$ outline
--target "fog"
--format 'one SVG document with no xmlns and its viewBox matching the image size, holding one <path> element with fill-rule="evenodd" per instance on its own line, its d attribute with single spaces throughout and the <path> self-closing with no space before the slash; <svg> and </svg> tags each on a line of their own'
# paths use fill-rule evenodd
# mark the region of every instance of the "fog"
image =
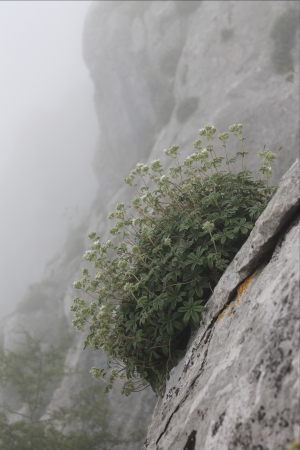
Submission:
<svg viewBox="0 0 300 450">
<path fill-rule="evenodd" d="M 69 227 L 74 226 L 82 219 L 97 189 L 97 183 L 92 171 L 91 163 L 98 133 L 97 123 L 93 102 L 93 86 L 81 55 L 83 23 L 90 1 L 1 1 L 0 6 L 1 69 L 0 74 L 0 200 L 1 204 L 0 263 L 0 317 L 13 311 L 29 284 L 40 279 L 46 262 L 60 249 Z"/>
</svg>

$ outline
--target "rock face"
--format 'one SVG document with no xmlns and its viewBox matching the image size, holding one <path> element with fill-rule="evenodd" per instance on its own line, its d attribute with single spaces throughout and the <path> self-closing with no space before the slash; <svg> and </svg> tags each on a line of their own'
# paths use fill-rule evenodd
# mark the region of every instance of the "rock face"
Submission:
<svg viewBox="0 0 300 450">
<path fill-rule="evenodd" d="M 102 204 L 106 206 L 108 200 L 136 162 L 162 157 L 162 150 L 178 143 L 183 154 L 191 152 L 199 127 L 212 123 L 222 132 L 234 123 L 244 123 L 248 150 L 252 156 L 247 164 L 250 170 L 257 169 L 257 151 L 261 150 L 264 144 L 276 151 L 283 146 L 275 165 L 275 176 L 278 181 L 295 160 L 299 141 L 298 121 L 299 117 L 298 87 L 285 81 L 286 74 L 277 73 L 272 58 L 275 43 L 270 34 L 275 22 L 285 12 L 293 8 L 294 14 L 298 14 L 300 3 L 291 1 L 253 1 L 249 2 L 229 1 L 169 1 L 115 2 L 97 2 L 91 7 L 84 30 L 83 54 L 95 85 L 95 101 L 101 133 L 98 147 L 95 152 L 94 167 L 101 191 Z M 293 60 L 295 73 L 299 73 L 298 32 L 290 37 L 292 45 L 291 53 Z"/>
<path fill-rule="evenodd" d="M 93 229 L 106 240 L 110 226 L 106 217 L 118 202 L 129 203 L 132 195 L 121 183 L 135 164 L 159 158 L 164 162 L 163 149 L 178 143 L 183 157 L 192 152 L 198 128 L 212 123 L 222 132 L 234 123 L 244 123 L 246 150 L 250 152 L 247 167 L 254 172 L 258 167 L 257 153 L 266 144 L 274 153 L 283 145 L 275 163 L 274 182 L 278 181 L 296 159 L 299 142 L 299 88 L 285 78 L 293 72 L 277 73 L 271 57 L 275 44 L 269 33 L 277 19 L 290 8 L 298 15 L 299 3 L 292 1 L 202 1 L 123 1 L 97 2 L 92 4 L 86 19 L 83 40 L 83 53 L 95 87 L 95 106 L 99 122 L 100 136 L 93 163 L 94 170 L 99 183 L 99 192 L 85 221 L 69 232 L 69 238 L 59 254 L 46 267 L 44 280 L 31 287 L 14 314 L 7 318 L 0 329 L 0 339 L 8 349 L 18 345 L 18 329 L 26 329 L 37 336 L 45 335 L 49 342 L 54 342 L 61 330 L 73 331 L 70 307 L 76 291 L 72 288 L 73 281 L 81 278 L 83 252 L 90 247 L 86 234 Z M 282 442 L 293 439 L 292 416 L 295 406 L 288 380 L 295 383 L 294 352 L 288 354 L 295 329 L 285 325 L 297 304 L 291 303 L 293 279 L 297 267 L 287 270 L 297 249 L 292 243 L 293 227 L 276 248 L 276 241 L 293 208 L 287 186 L 296 187 L 288 174 L 281 187 L 288 191 L 280 197 L 276 196 L 256 226 L 256 231 L 232 263 L 230 277 L 224 276 L 210 303 L 210 309 L 186 358 L 175 370 L 168 386 L 165 402 L 158 403 L 148 439 L 148 448 L 174 449 L 213 448 L 251 448 L 244 439 L 252 439 L 255 449 L 273 449 L 277 430 L 282 429 Z M 129 432 L 147 428 L 156 400 L 150 389 L 126 398 L 115 393 L 109 394 L 108 401 L 113 414 L 112 421 L 127 437 Z M 91 366 L 105 366 L 106 356 L 98 352 L 82 351 L 82 335 L 78 332 L 66 358 L 67 365 L 87 373 Z M 72 381 L 64 379 L 53 395 L 47 411 L 67 403 L 70 397 L 84 382 L 77 378 Z M 252 274 L 252 279 L 237 308 L 223 309 L 233 300 L 238 286 Z M 290 39 L 294 73 L 299 73 L 298 31 Z M 262 301 L 268 294 L 258 295 L 260 287 L 269 289 L 271 302 Z M 267 323 L 269 332 L 262 335 L 266 341 L 254 337 Z M 271 251 L 274 259 L 264 268 L 260 266 Z M 264 436 L 259 437 L 258 419 L 264 422 Z M 269 376 L 275 383 L 267 388 L 262 382 Z M 142 442 L 130 445 L 130 450 L 139 450 Z M 231 143 L 229 150 L 231 156 L 237 149 Z M 125 444 L 117 450 L 129 450 Z M 266 357 L 258 357 L 264 350 Z M 289 245 L 293 251 L 288 255 Z M 281 298 L 282 288 L 286 294 Z"/>
<path fill-rule="evenodd" d="M 244 449 L 285 450 L 288 443 L 294 440 L 300 440 L 299 375 L 299 225 L 299 159 L 284 176 L 277 192 L 257 222 L 248 239 L 225 272 L 215 289 L 207 305 L 208 311 L 185 356 L 171 372 L 171 377 L 167 384 L 164 398 L 157 402 L 144 450 L 187 450 Z"/>
</svg>

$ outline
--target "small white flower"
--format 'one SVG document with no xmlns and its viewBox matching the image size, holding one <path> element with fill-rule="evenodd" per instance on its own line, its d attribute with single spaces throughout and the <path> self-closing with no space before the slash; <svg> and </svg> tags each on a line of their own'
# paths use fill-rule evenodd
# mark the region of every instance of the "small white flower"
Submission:
<svg viewBox="0 0 300 450">
<path fill-rule="evenodd" d="M 81 289 L 82 285 L 80 281 L 76 281 L 73 283 L 73 287 L 76 289 Z"/>
</svg>

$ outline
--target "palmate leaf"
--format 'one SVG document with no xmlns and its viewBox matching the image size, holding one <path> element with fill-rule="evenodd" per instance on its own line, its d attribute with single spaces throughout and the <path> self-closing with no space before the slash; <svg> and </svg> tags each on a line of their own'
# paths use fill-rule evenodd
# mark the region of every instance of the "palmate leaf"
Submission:
<svg viewBox="0 0 300 450">
<path fill-rule="evenodd" d="M 173 326 L 175 321 L 179 323 L 177 320 L 180 316 L 180 312 L 173 312 L 170 308 L 167 314 L 163 313 L 162 314 L 159 320 L 160 325 L 161 323 L 160 329 L 162 332 L 167 331 L 167 334 L 171 336 L 174 332 L 174 326 Z"/>
<path fill-rule="evenodd" d="M 161 295 L 155 298 L 152 302 L 152 303 L 154 310 L 158 311 L 159 309 L 163 309 L 166 302 L 168 298 L 167 294 L 161 294 Z"/>
<path fill-rule="evenodd" d="M 182 239 L 181 238 L 178 244 L 177 243 L 176 249 L 178 252 L 182 254 L 183 253 L 189 248 L 191 247 L 192 243 L 191 241 L 185 241 Z"/>
<path fill-rule="evenodd" d="M 180 278 L 182 274 L 182 271 L 180 270 L 173 270 L 171 273 L 171 278 L 174 283 L 177 282 L 178 278 Z"/>
<path fill-rule="evenodd" d="M 197 285 L 195 289 L 197 296 L 201 298 L 203 295 L 203 290 L 201 286 Z"/>
<path fill-rule="evenodd" d="M 177 286 L 171 286 L 167 288 L 165 293 L 160 296 L 161 298 L 163 295 L 166 302 L 166 304 L 170 305 L 172 310 L 174 310 L 177 304 L 178 303 L 182 302 L 182 297 L 185 297 L 185 292 L 181 290 L 181 283 L 179 283 L 175 285 Z"/>
<path fill-rule="evenodd" d="M 216 261 L 216 266 L 218 270 L 223 271 L 227 268 L 229 263 L 227 262 L 229 261 L 221 258 Z"/>
<path fill-rule="evenodd" d="M 205 311 L 206 309 L 205 307 L 201 305 L 202 301 L 200 300 L 195 301 L 192 297 L 186 302 L 184 302 L 184 306 L 180 307 L 177 312 L 181 312 L 184 313 L 183 319 L 184 323 L 186 323 L 192 318 L 195 322 L 198 321 L 199 317 L 197 313 L 199 313 Z M 196 318 L 196 320 L 193 319 Z"/>
<path fill-rule="evenodd" d="M 206 245 L 202 247 L 198 247 L 194 253 L 190 253 L 185 264 L 188 266 L 189 265 L 191 265 L 191 270 L 194 270 L 196 266 L 202 266 L 206 258 L 201 255 L 207 250 L 208 246 Z"/>
<path fill-rule="evenodd" d="M 256 203 L 256 204 L 252 206 L 247 208 L 248 213 L 249 211 L 250 217 L 258 218 L 261 213 L 262 209 L 263 211 L 263 207 L 260 203 Z"/>
</svg>

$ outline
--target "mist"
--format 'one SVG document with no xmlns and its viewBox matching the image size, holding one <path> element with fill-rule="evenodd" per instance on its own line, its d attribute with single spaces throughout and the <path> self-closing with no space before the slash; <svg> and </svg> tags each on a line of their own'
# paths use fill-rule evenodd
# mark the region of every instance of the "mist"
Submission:
<svg viewBox="0 0 300 450">
<path fill-rule="evenodd" d="M 93 86 L 81 54 L 83 23 L 90 1 L 46 1 L 40 2 L 22 1 L 0 2 L 1 69 L 0 74 L 0 150 L 1 154 L 0 175 L 1 226 L 0 241 L 1 252 L 0 263 L 0 318 L 12 312 L 24 294 L 28 285 L 39 280 L 43 273 L 45 264 L 60 248 L 70 227 L 75 227 L 83 218 L 89 207 L 88 199 L 92 199 L 97 189 L 97 183 L 92 170 L 91 163 L 98 133 L 97 122 L 93 101 Z"/>
</svg>

